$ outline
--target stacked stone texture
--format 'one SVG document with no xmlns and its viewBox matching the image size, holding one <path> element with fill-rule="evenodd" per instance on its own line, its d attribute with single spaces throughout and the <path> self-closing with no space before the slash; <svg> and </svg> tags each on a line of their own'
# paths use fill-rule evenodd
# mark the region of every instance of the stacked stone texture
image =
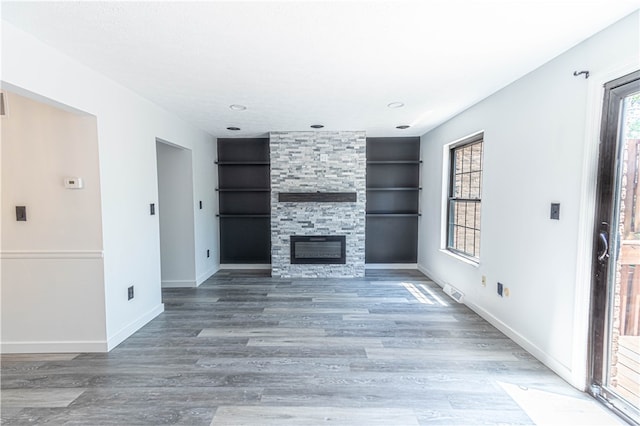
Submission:
<svg viewBox="0 0 640 426">
<path fill-rule="evenodd" d="M 271 189 L 271 219 L 272 277 L 363 277 L 365 270 L 366 145 L 365 131 L 342 131 L 338 132 L 274 132 L 270 134 Z M 346 264 L 290 264 L 290 239 L 292 235 L 308 236 L 329 235 L 346 235 Z M 357 192 L 357 202 L 278 202 L 279 192 Z"/>
</svg>

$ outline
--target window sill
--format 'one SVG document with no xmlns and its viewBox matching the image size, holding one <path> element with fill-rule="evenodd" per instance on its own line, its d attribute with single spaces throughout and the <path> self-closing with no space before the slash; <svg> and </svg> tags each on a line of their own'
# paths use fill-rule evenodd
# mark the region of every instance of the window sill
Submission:
<svg viewBox="0 0 640 426">
<path fill-rule="evenodd" d="M 440 252 L 447 255 L 452 257 L 462 262 L 477 268 L 479 268 L 480 264 L 479 261 L 475 261 L 471 259 L 455 253 L 447 249 L 440 249 Z"/>
</svg>

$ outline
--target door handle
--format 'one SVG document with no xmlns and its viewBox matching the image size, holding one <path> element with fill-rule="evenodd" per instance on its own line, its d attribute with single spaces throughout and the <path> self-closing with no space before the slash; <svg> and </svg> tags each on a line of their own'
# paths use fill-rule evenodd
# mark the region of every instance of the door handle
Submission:
<svg viewBox="0 0 640 426">
<path fill-rule="evenodd" d="M 597 259 L 601 262 L 605 260 L 605 259 L 609 257 L 609 247 L 608 243 L 607 234 L 606 232 L 600 232 L 599 235 L 599 239 L 602 244 L 603 248 L 603 250 L 598 255 Z"/>
</svg>

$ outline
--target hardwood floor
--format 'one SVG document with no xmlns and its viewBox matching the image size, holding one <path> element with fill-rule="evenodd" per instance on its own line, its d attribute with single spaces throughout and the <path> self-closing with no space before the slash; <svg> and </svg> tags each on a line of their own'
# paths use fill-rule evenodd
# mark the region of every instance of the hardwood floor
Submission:
<svg viewBox="0 0 640 426">
<path fill-rule="evenodd" d="M 198 425 L 410 425 L 533 424 L 543 417 L 534 411 L 549 411 L 551 399 L 566 424 L 611 424 L 618 422 L 587 396 L 575 390 L 503 334 L 465 307 L 448 298 L 441 289 L 418 271 L 368 271 L 366 279 L 271 279 L 262 272 L 221 271 L 197 289 L 167 289 L 162 292 L 166 311 L 108 354 L 2 355 L 2 424 L 160 425 L 165 424 Z M 578 411 L 556 401 L 583 404 Z"/>
</svg>

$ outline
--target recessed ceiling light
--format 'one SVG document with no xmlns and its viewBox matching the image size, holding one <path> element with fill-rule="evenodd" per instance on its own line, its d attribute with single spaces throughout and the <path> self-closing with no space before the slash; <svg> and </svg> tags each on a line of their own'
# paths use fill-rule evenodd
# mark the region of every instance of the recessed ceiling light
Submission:
<svg viewBox="0 0 640 426">
<path fill-rule="evenodd" d="M 319 129 L 324 128 L 324 125 L 318 124 L 313 124 L 315 125 L 311 125 L 310 127 L 315 129 Z"/>
<path fill-rule="evenodd" d="M 400 102 L 392 102 L 387 105 L 390 108 L 400 108 L 404 106 L 404 103 Z"/>
<path fill-rule="evenodd" d="M 410 128 L 410 125 L 400 125 L 396 126 L 397 129 L 401 129 L 402 130 Z"/>
<path fill-rule="evenodd" d="M 231 104 L 233 105 L 229 105 L 229 107 L 231 110 L 238 111 L 243 111 L 247 109 L 247 107 L 243 105 L 237 104 Z"/>
<path fill-rule="evenodd" d="M 234 131 L 238 131 L 242 130 L 238 127 L 231 126 L 226 128 L 228 129 L 226 130 Z"/>
</svg>

